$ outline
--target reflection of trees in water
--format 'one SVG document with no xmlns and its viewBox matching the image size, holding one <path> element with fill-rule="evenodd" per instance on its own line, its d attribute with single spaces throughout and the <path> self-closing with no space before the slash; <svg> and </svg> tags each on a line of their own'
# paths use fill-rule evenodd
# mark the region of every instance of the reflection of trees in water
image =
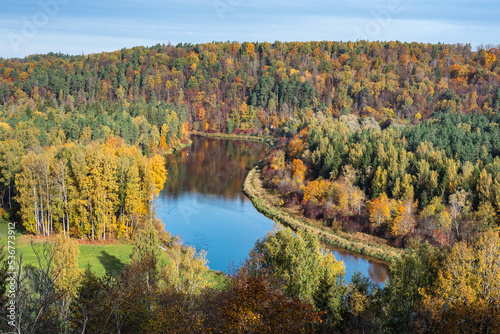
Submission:
<svg viewBox="0 0 500 334">
<path fill-rule="evenodd" d="M 166 186 L 170 195 L 178 194 L 187 191 L 197 191 L 203 194 L 216 195 L 221 195 L 227 198 L 235 199 L 241 196 L 241 188 L 247 173 L 263 156 L 267 148 L 266 144 L 247 142 L 221 140 L 199 137 L 194 137 L 192 145 L 188 149 L 181 151 L 167 159 L 168 177 Z"/>
<path fill-rule="evenodd" d="M 376 263 L 370 263 L 368 270 L 369 275 L 373 282 L 378 283 L 384 283 L 388 277 L 388 271 L 386 266 Z"/>
<path fill-rule="evenodd" d="M 324 248 L 334 253 L 337 260 L 342 260 L 348 267 L 356 269 L 362 267 L 366 268 L 364 263 L 368 262 L 368 272 L 361 272 L 365 275 L 367 274 L 374 283 L 384 283 L 388 277 L 388 265 L 378 262 L 373 262 L 367 259 L 362 256 L 351 253 L 345 250 L 334 247 L 327 244 L 323 244 Z"/>
</svg>

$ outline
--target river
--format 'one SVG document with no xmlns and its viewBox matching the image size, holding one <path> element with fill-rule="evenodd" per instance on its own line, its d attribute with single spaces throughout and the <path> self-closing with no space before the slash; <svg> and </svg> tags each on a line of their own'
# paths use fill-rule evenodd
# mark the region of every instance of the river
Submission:
<svg viewBox="0 0 500 334">
<path fill-rule="evenodd" d="M 242 192 L 242 184 L 249 170 L 264 156 L 269 146 L 260 143 L 214 139 L 195 136 L 191 146 L 169 157 L 167 163 L 168 176 L 166 184 L 155 203 L 158 217 L 165 223 L 166 230 L 180 238 L 183 243 L 207 251 L 208 266 L 212 269 L 228 272 L 234 266 L 240 265 L 246 258 L 257 240 L 279 226 L 257 211 Z M 376 283 L 384 283 L 387 277 L 387 265 L 342 250 L 332 249 L 334 256 L 346 264 L 346 281 L 349 281 L 355 271 L 359 271 Z"/>
</svg>

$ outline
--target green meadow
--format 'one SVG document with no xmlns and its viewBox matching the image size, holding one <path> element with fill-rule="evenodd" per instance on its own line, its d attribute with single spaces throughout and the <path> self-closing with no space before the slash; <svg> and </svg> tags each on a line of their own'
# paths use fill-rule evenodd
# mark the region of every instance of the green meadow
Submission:
<svg viewBox="0 0 500 334">
<path fill-rule="evenodd" d="M 86 269 L 89 265 L 94 273 L 98 276 L 103 276 L 108 272 L 114 276 L 120 274 L 125 265 L 130 264 L 130 255 L 134 246 L 130 243 L 116 241 L 111 243 L 92 243 L 87 244 L 83 243 L 79 244 L 79 248 L 80 252 L 78 261 L 80 269 Z M 42 240 L 33 236 L 24 234 L 18 229 L 16 229 L 15 238 L 16 257 L 19 259 L 22 255 L 22 262 L 24 266 L 37 265 L 37 258 L 35 252 L 42 251 L 43 247 L 51 247 L 51 242 L 46 239 Z M 208 274 L 209 285 L 215 289 L 220 289 L 227 283 L 227 276 L 216 271 L 210 270 Z M 0 244 L 6 244 L 8 233 L 8 222 L 0 217 Z M 168 263 L 170 259 L 167 254 L 162 252 L 162 257 L 161 261 Z"/>
</svg>

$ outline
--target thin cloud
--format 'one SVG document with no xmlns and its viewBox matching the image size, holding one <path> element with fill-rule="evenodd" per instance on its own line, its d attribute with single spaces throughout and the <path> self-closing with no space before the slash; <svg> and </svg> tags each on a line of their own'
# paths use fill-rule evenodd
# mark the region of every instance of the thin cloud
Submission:
<svg viewBox="0 0 500 334">
<path fill-rule="evenodd" d="M 22 44 L 14 45 L 9 37 L 16 35 L 22 37 L 26 22 L 33 22 L 35 16 L 45 11 L 40 4 L 58 0 L 20 0 L 4 4 L 0 19 L 0 57 L 22 57 L 29 54 L 56 51 L 78 54 L 114 50 L 137 45 L 152 45 L 169 41 L 175 44 L 179 42 L 200 43 L 204 42 L 234 40 L 243 41 L 354 40 L 358 39 L 383 40 L 485 44 L 499 44 L 498 33 L 500 26 L 497 16 L 500 11 L 500 4 L 495 1 L 478 0 L 473 3 L 463 0 L 340 0 L 284 1 L 242 0 L 238 1 L 220 0 L 173 0 L 167 1 L 159 0 L 149 1 L 129 0 L 113 1 L 91 0 L 83 2 L 73 0 L 61 5 L 45 24 L 37 28 L 35 36 L 24 39 Z"/>
</svg>

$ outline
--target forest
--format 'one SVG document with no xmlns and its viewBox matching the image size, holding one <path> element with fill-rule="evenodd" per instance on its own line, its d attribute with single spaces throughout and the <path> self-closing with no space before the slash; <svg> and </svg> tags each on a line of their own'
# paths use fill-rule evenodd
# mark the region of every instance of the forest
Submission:
<svg viewBox="0 0 500 334">
<path fill-rule="evenodd" d="M 19 333 L 114 333 L 215 332 L 255 333 L 366 332 L 395 333 L 464 331 L 494 333 L 500 330 L 500 55 L 498 48 L 463 45 L 386 42 L 322 42 L 255 43 L 219 42 L 200 44 L 159 45 L 77 56 L 59 54 L 33 55 L 20 59 L 0 59 L 0 214 L 6 221 L 17 221 L 26 235 L 56 238 L 54 243 L 37 248 L 38 268 L 26 268 L 15 283 L 26 301 L 18 303 L 23 319 Z M 277 143 L 260 164 L 261 178 L 266 189 L 283 200 L 281 206 L 317 221 L 332 232 L 375 234 L 391 246 L 405 250 L 399 259 L 392 261 L 389 280 L 383 289 L 358 276 L 345 283 L 342 264 L 321 250 L 317 236 L 298 231 L 296 237 L 285 229 L 259 241 L 244 266 L 225 278 L 225 286 L 214 288 L 206 279 L 207 267 L 202 254 L 174 243 L 155 216 L 153 202 L 169 175 L 164 165 L 169 153 L 190 144 L 189 135 L 194 132 L 276 137 Z M 89 268 L 82 272 L 75 263 L 78 253 L 77 240 L 100 241 L 129 240 L 134 246 L 131 264 L 118 276 L 96 277 Z M 6 319 L 8 254 L 3 251 L 2 310 Z M 158 250 L 165 249 L 176 261 L 164 261 Z"/>
<path fill-rule="evenodd" d="M 303 118 L 298 128 L 299 132 L 287 142 L 281 142 L 265 160 L 263 173 L 265 184 L 282 195 L 285 207 L 301 206 L 306 216 L 327 221 L 332 228 L 376 234 L 388 239 L 399 248 L 409 240 L 426 240 L 437 246 L 451 246 L 455 240 L 474 239 L 477 234 L 498 227 L 499 221 L 497 215 L 500 209 L 500 159 L 497 152 L 499 135 L 498 127 L 485 116 L 475 112 L 464 116 L 441 112 L 437 112 L 432 119 L 405 128 L 390 126 L 382 130 L 378 124 L 371 121 L 361 120 L 361 124 L 354 115 L 342 116 L 337 120 L 321 115 L 309 115 Z"/>
</svg>

